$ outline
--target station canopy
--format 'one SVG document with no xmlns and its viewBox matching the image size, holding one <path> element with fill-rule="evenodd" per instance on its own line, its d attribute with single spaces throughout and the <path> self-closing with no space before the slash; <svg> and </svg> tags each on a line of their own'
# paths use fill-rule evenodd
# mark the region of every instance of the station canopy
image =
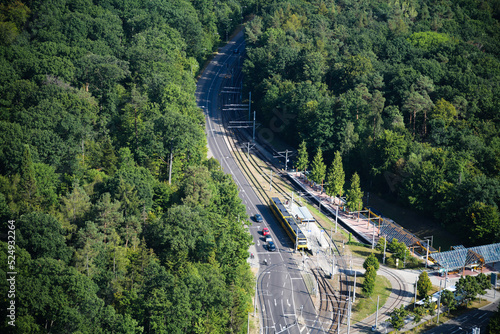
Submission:
<svg viewBox="0 0 500 334">
<path fill-rule="evenodd" d="M 297 206 L 296 204 L 292 203 L 292 212 L 294 217 L 299 219 L 298 220 L 303 223 L 314 222 L 316 221 L 310 212 L 305 206 L 301 207 Z"/>
<path fill-rule="evenodd" d="M 473 265 L 483 265 L 500 261 L 500 242 L 495 244 L 493 244 L 467 248 L 458 247 L 458 249 L 437 253 L 431 255 L 432 259 L 443 269 L 449 271 Z"/>
<path fill-rule="evenodd" d="M 390 219 L 384 218 L 380 225 L 379 235 L 385 237 L 388 242 L 390 242 L 394 239 L 396 239 L 400 242 L 404 243 L 407 247 L 411 247 L 418 246 L 426 251 L 428 244 L 426 240 L 421 239 L 412 233 L 406 230 L 401 226 Z M 429 245 L 429 253 L 434 253 L 438 251 L 431 246 L 433 245 Z"/>
</svg>

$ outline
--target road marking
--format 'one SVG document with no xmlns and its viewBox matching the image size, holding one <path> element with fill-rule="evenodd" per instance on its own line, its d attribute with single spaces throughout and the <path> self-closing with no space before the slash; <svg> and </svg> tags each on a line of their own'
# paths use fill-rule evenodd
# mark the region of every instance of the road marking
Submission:
<svg viewBox="0 0 500 334">
<path fill-rule="evenodd" d="M 291 304 L 289 302 L 288 298 L 287 300 L 287 304 L 290 308 Z"/>
<path fill-rule="evenodd" d="M 277 305 L 276 299 L 275 298 L 274 300 L 275 308 Z"/>
<path fill-rule="evenodd" d="M 286 284 L 286 280 L 283 284 L 283 286 L 284 288 Z"/>
</svg>

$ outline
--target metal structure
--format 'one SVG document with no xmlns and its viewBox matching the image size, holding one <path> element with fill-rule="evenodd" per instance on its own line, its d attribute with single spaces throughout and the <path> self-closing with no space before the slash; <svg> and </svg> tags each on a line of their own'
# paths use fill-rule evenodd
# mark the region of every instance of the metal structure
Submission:
<svg viewBox="0 0 500 334">
<path fill-rule="evenodd" d="M 458 246 L 458 249 L 437 253 L 431 255 L 432 259 L 441 267 L 451 271 L 474 265 L 482 266 L 486 264 L 500 261 L 500 243 L 467 248 Z"/>
</svg>

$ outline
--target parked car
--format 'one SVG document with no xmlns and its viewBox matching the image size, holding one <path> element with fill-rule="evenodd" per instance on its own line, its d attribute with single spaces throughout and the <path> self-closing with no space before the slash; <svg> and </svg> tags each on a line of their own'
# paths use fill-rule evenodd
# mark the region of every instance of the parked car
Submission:
<svg viewBox="0 0 500 334">
<path fill-rule="evenodd" d="M 254 219 L 257 223 L 263 222 L 263 217 L 259 214 L 255 214 Z"/>
<path fill-rule="evenodd" d="M 270 231 L 269 230 L 266 226 L 264 229 L 263 227 L 262 234 L 264 236 L 270 235 Z"/>
<path fill-rule="evenodd" d="M 270 241 L 268 244 L 267 249 L 268 247 L 268 250 L 272 252 L 277 250 L 276 246 L 273 241 Z"/>
<path fill-rule="evenodd" d="M 273 241 L 271 236 L 269 235 L 267 235 L 265 239 L 265 242 L 268 243 Z"/>
</svg>

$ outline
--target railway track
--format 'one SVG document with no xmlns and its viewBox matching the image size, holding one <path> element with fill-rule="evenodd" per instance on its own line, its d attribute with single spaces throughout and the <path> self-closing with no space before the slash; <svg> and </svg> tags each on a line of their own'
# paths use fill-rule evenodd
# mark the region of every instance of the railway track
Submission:
<svg viewBox="0 0 500 334">
<path fill-rule="evenodd" d="M 382 266 L 378 269 L 378 274 L 388 277 L 391 282 L 392 290 L 391 294 L 386 302 L 379 310 L 378 324 L 382 323 L 389 317 L 389 313 L 396 308 L 397 308 L 404 304 L 406 305 L 412 300 L 412 294 L 406 290 L 406 284 L 404 280 L 392 270 Z M 353 333 L 360 332 L 365 332 L 375 324 L 377 319 L 375 314 L 373 314 L 368 317 L 358 322 L 353 329 Z M 362 259 L 355 259 L 356 265 L 362 265 Z"/>
<path fill-rule="evenodd" d="M 319 315 L 324 319 L 323 323 L 330 321 L 330 325 L 328 329 L 328 333 L 336 333 L 342 325 L 342 321 L 345 319 L 347 311 L 347 304 L 345 296 L 340 293 L 341 290 L 337 291 L 336 292 L 326 277 L 326 276 L 322 268 L 317 268 L 312 270 L 313 275 L 317 281 L 320 294 L 320 300 Z"/>
<path fill-rule="evenodd" d="M 281 175 L 281 171 L 271 163 L 264 154 L 257 150 L 250 156 L 245 155 L 236 143 L 243 143 L 249 140 L 240 132 L 234 129 L 229 129 L 227 126 L 232 119 L 227 113 L 221 113 L 227 140 L 229 146 L 240 167 L 246 175 L 248 180 L 252 184 L 258 195 L 264 203 L 268 203 L 270 197 L 267 193 L 262 182 L 259 182 L 252 169 L 256 171 L 266 182 L 272 180 L 268 172 L 271 171 L 276 175 Z M 344 270 L 339 271 L 340 276 L 339 281 L 339 291 L 336 292 L 326 278 L 322 269 L 314 269 L 313 273 L 318 283 L 321 302 L 320 310 L 324 308 L 326 318 L 329 309 L 332 321 L 328 331 L 334 333 L 346 317 L 346 309 L 348 293 L 348 287 L 351 283 L 347 274 L 347 266 L 337 246 L 332 240 L 332 244 L 339 255 L 337 258 L 337 265 Z M 281 196 L 285 198 L 290 198 L 290 192 L 274 179 L 275 181 L 273 185 L 276 192 Z M 236 76 L 236 80 L 227 78 L 227 76 L 225 81 L 226 85 L 232 82 L 241 80 L 241 72 L 234 69 L 232 74 Z M 219 96 L 219 105 L 223 106 L 226 101 L 224 96 Z M 255 160 L 254 155 L 257 155 L 260 161 Z M 292 185 L 288 183 L 287 184 L 293 189 Z"/>
</svg>

